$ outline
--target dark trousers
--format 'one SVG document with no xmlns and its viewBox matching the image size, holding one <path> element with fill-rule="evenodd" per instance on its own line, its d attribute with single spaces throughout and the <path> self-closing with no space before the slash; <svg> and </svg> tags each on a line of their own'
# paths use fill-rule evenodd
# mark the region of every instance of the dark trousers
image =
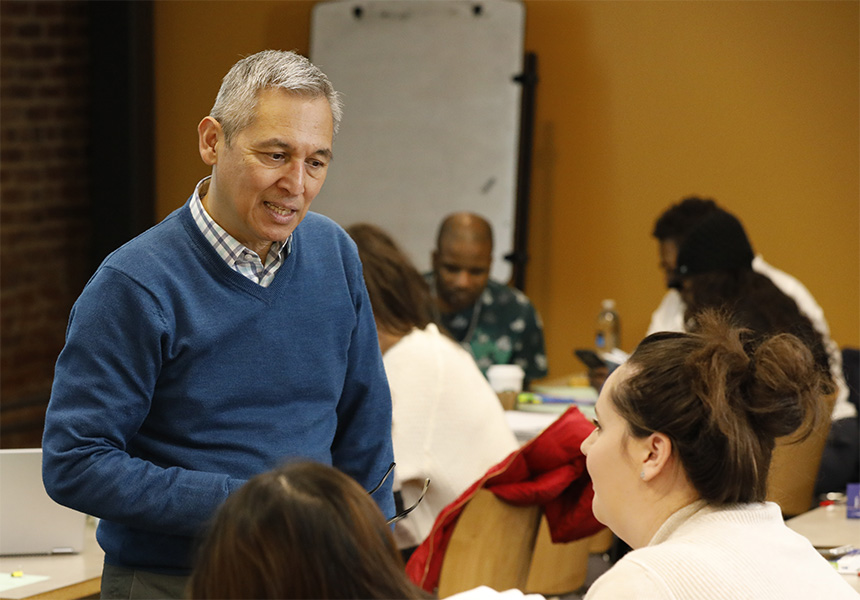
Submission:
<svg viewBox="0 0 860 600">
<path fill-rule="evenodd" d="M 180 600 L 186 598 L 186 588 L 189 577 L 185 576 L 166 575 L 104 564 L 101 585 L 101 599 L 133 599 L 142 600 L 165 599 L 176 599 Z"/>
</svg>

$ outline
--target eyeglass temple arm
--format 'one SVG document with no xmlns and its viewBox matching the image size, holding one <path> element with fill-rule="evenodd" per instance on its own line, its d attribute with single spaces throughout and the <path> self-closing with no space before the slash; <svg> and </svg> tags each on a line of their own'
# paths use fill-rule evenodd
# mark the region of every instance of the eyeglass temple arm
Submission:
<svg viewBox="0 0 860 600">
<path fill-rule="evenodd" d="M 390 525 L 399 521 L 403 519 L 419 505 L 423 499 L 429 487 L 430 483 L 430 479 L 426 478 L 424 484 L 422 491 L 419 497 L 415 502 L 415 503 L 398 514 L 391 519 L 387 521 L 387 524 Z"/>
<path fill-rule="evenodd" d="M 371 490 L 367 493 L 371 495 L 381 488 L 384 483 L 387 479 L 395 467 L 396 463 L 392 462 L 384 475 L 377 485 Z"/>
</svg>

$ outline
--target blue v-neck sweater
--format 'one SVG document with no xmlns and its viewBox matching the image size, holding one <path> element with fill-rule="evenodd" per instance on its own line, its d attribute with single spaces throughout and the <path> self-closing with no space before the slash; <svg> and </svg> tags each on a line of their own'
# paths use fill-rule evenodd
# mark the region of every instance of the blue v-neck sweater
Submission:
<svg viewBox="0 0 860 600">
<path fill-rule="evenodd" d="M 309 213 L 293 233 L 292 251 L 268 288 L 261 287 L 229 268 L 197 228 L 187 204 L 109 256 L 93 276 L 72 309 L 65 346 L 58 359 L 43 439 L 43 477 L 48 492 L 60 503 L 101 518 L 97 536 L 109 564 L 168 573 L 187 573 L 196 536 L 217 507 L 248 478 L 296 456 L 335 465 L 370 490 L 379 481 L 392 461 L 390 396 L 378 345 L 376 329 L 354 244 L 341 228 L 324 216 Z M 385 515 L 394 514 L 391 479 L 374 496 Z"/>
</svg>

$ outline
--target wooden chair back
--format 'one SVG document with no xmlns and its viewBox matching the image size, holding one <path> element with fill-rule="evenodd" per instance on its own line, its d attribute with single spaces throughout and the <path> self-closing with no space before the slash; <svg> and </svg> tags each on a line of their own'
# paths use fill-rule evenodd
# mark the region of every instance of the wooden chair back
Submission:
<svg viewBox="0 0 860 600">
<path fill-rule="evenodd" d="M 552 542 L 546 518 L 542 516 L 535 545 L 532 555 L 524 591 L 549 596 L 560 596 L 576 590 L 585 583 L 587 572 L 592 536 L 571 542 L 556 544 Z"/>
<path fill-rule="evenodd" d="M 798 438 L 794 434 L 777 439 L 769 472 L 767 499 L 780 505 L 784 517 L 796 516 L 813 508 L 814 498 L 814 488 L 825 444 L 830 428 L 830 417 L 836 398 L 835 393 L 822 399 L 826 406 L 826 416 L 803 442 L 794 442 Z"/>
<path fill-rule="evenodd" d="M 569 543 L 557 544 L 552 543 L 547 522 L 538 506 L 518 507 L 499 500 L 490 490 L 480 489 L 464 508 L 448 543 L 439 578 L 438 597 L 442 598 L 483 585 L 502 591 L 513 588 L 546 595 L 559 595 L 574 591 L 582 586 L 586 580 L 588 560 L 593 538 L 603 533 Z"/>
<path fill-rule="evenodd" d="M 611 530 L 606 528 L 590 537 L 589 552 L 593 554 L 603 554 L 609 551 L 614 541 L 614 536 Z"/>
<path fill-rule="evenodd" d="M 519 507 L 503 502 L 487 489 L 480 489 L 473 496 L 460 515 L 447 547 L 439 576 L 438 597 L 442 598 L 483 585 L 502 591 L 513 588 L 523 589 L 526 582 L 540 517 L 539 506 Z"/>
</svg>

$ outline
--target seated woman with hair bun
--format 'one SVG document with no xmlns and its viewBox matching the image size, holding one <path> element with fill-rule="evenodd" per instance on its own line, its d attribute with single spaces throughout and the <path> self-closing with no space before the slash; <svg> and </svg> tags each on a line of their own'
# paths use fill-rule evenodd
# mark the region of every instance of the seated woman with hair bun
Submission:
<svg viewBox="0 0 860 600">
<path fill-rule="evenodd" d="M 726 318 L 710 310 L 698 314 L 696 331 L 688 333 L 656 333 L 644 339 L 627 362 L 610 375 L 596 403 L 596 429 L 581 445 L 594 486 L 594 516 L 633 548 L 590 587 L 585 600 L 625 598 L 772 599 L 857 598 L 857 594 L 808 541 L 785 525 L 778 505 L 765 501 L 768 472 L 776 439 L 827 418 L 820 399 L 832 386 L 826 373 L 815 361 L 807 345 L 788 333 L 765 338 L 730 326 Z"/>
</svg>

